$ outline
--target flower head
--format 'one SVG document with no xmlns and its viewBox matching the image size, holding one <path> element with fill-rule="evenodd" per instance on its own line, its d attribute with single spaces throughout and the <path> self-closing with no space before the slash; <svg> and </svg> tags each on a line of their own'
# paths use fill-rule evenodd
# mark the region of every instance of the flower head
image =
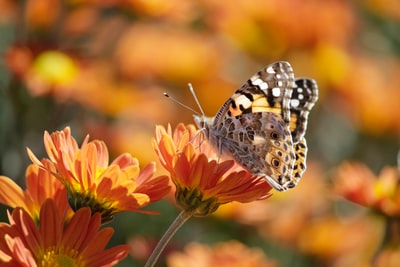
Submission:
<svg viewBox="0 0 400 267">
<path fill-rule="evenodd" d="M 169 126 L 167 130 L 159 125 L 156 129 L 156 139 L 154 142 L 154 146 L 161 163 L 170 174 L 172 180 L 176 187 L 176 192 L 175 197 L 178 205 L 184 210 L 194 215 L 203 216 L 214 212 L 220 205 L 233 201 L 244 202 L 248 202 L 265 198 L 270 196 L 269 192 L 271 188 L 263 178 L 251 176 L 251 174 L 235 164 L 233 160 L 220 161 L 207 142 L 198 138 L 199 133 L 193 125 L 187 126 L 179 124 L 173 134 Z"/>
<path fill-rule="evenodd" d="M 4 176 L 0 176 L 0 203 L 12 207 L 12 208 L 21 207 L 35 220 L 39 219 L 40 208 L 47 198 L 52 198 L 58 206 L 60 210 L 67 210 L 67 218 L 71 217 L 73 212 L 68 206 L 66 190 L 64 186 L 51 172 L 37 166 L 38 165 L 30 164 L 26 171 L 26 191 L 22 190 L 12 179 Z M 53 168 L 46 162 L 42 160 L 41 164 L 50 170 Z"/>
<path fill-rule="evenodd" d="M 41 226 L 37 226 L 27 212 L 21 208 L 16 208 L 13 212 L 8 214 L 10 224 L 0 223 L 0 262 L 3 262 L 2 266 L 80 266 L 92 267 L 103 266 L 112 266 L 124 258 L 125 258 L 129 251 L 129 246 L 125 245 L 121 245 L 105 250 L 104 249 L 113 234 L 113 228 L 105 228 L 99 231 L 101 223 L 101 216 L 97 213 L 92 216 L 89 208 L 82 208 L 75 213 L 64 229 L 65 217 L 53 200 L 49 199 L 44 202 L 41 208 L 39 221 Z"/>
<path fill-rule="evenodd" d="M 398 167 L 385 167 L 381 172 L 378 177 L 366 166 L 360 163 L 353 163 L 347 162 L 339 166 L 336 173 L 335 191 L 349 200 L 356 203 L 373 209 L 389 216 L 400 216 L 400 184 Z"/>
<path fill-rule="evenodd" d="M 155 169 L 154 163 L 149 164 L 140 169 L 138 160 L 126 153 L 121 155 L 109 164 L 108 151 L 104 142 L 97 140 L 89 142 L 87 136 L 80 147 L 71 135 L 70 128 L 66 127 L 63 131 L 58 131 L 51 134 L 45 131 L 44 138 L 45 147 L 49 157 L 46 161 L 52 167 L 51 169 L 37 160 L 33 153 L 29 151 L 30 156 L 34 163 L 49 171 L 53 172 L 58 179 L 64 184 L 68 192 L 68 199 L 71 206 L 74 210 L 87 206 L 91 208 L 93 213 L 100 212 L 102 215 L 103 223 L 112 219 L 113 214 L 124 211 L 139 211 L 138 209 L 159 200 L 167 194 L 170 189 L 168 176 L 153 177 Z"/>
</svg>

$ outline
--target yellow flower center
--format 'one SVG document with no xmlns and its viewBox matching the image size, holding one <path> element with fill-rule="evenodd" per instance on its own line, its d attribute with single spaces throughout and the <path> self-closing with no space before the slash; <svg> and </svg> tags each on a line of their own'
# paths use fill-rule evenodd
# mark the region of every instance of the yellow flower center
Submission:
<svg viewBox="0 0 400 267">
<path fill-rule="evenodd" d="M 38 260 L 38 266 L 41 267 L 82 267 L 86 266 L 84 259 L 80 256 L 78 251 L 73 249 L 69 249 L 52 247 L 46 250 L 42 256 Z"/>
</svg>

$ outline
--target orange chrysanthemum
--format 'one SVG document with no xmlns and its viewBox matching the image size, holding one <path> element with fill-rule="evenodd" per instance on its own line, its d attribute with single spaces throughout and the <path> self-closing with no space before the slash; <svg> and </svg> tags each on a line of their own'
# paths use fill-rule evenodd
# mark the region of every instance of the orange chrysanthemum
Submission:
<svg viewBox="0 0 400 267">
<path fill-rule="evenodd" d="M 56 177 L 64 184 L 68 192 L 68 199 L 71 206 L 74 210 L 87 206 L 91 208 L 93 213 L 100 212 L 102 215 L 103 223 L 112 219 L 113 214 L 124 211 L 139 211 L 138 209 L 159 200 L 163 197 L 170 191 L 169 180 L 167 176 L 161 176 L 153 178 L 155 167 L 154 163 L 150 163 L 140 170 L 138 160 L 126 153 L 119 156 L 109 165 L 108 151 L 104 142 L 97 140 L 89 142 L 87 136 L 80 147 L 71 135 L 70 128 L 68 127 L 62 131 L 58 131 L 51 134 L 45 131 L 44 138 L 45 147 L 49 157 L 46 162 L 54 168 L 50 169 L 37 160 L 31 151 L 29 151 L 30 156 L 34 163 L 50 171 L 55 172 Z"/>
<path fill-rule="evenodd" d="M 398 169 L 395 167 L 386 167 L 383 169 L 378 177 L 366 166 L 360 163 L 353 163 L 347 162 L 339 166 L 337 170 L 335 184 L 335 191 L 349 200 L 358 204 L 371 208 L 388 216 L 400 216 L 400 186 Z"/>
<path fill-rule="evenodd" d="M 101 216 L 97 213 L 92 216 L 89 208 L 82 208 L 75 213 L 66 227 L 64 229 L 65 217 L 53 200 L 49 199 L 44 202 L 41 208 L 39 220 L 41 226 L 37 226 L 27 212 L 21 208 L 16 208 L 12 213 L 8 215 L 10 224 L 0 223 L 0 258 L 1 266 L 28 266 L 32 267 L 47 266 L 84 266 L 89 267 L 108 266 L 112 266 L 125 258 L 129 251 L 129 246 L 125 245 L 121 245 L 105 250 L 104 249 L 113 234 L 113 229 L 109 227 L 98 231 L 101 224 Z"/>
<path fill-rule="evenodd" d="M 156 129 L 156 139 L 153 143 L 161 163 L 170 174 L 173 182 L 176 186 L 176 193 L 175 195 L 177 203 L 182 209 L 193 215 L 201 216 L 209 214 L 213 212 L 222 204 L 234 201 L 243 202 L 248 202 L 267 198 L 270 194 L 271 188 L 263 178 L 253 176 L 242 168 L 234 164 L 234 161 L 228 160 L 219 162 L 218 157 L 205 140 L 198 138 L 199 133 L 193 125 L 186 126 L 180 123 L 173 133 L 169 126 L 167 130 L 159 125 Z"/>
<path fill-rule="evenodd" d="M 66 189 L 58 179 L 50 172 L 31 163 L 26 170 L 26 189 L 25 191 L 21 188 L 10 178 L 4 176 L 0 176 L 0 203 L 14 208 L 19 207 L 23 208 L 36 222 L 39 218 L 40 208 L 41 206 L 47 198 L 53 199 L 60 210 L 67 210 L 67 218 L 71 217 L 73 213 L 68 205 L 67 198 Z M 49 169 L 53 167 L 49 165 L 45 161 L 41 163 Z"/>
</svg>

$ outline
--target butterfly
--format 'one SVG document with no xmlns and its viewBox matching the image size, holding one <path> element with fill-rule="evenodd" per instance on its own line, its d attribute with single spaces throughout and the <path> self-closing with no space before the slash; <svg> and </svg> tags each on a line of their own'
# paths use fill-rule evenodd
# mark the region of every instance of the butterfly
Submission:
<svg viewBox="0 0 400 267">
<path fill-rule="evenodd" d="M 314 80 L 306 78 L 295 79 L 293 70 L 290 64 L 284 61 L 279 61 L 266 66 L 254 75 L 236 91 L 222 106 L 214 117 L 194 115 L 194 120 L 198 127 L 204 130 L 206 138 L 221 154 L 228 155 L 254 175 L 264 177 L 269 184 L 277 190 L 282 191 L 295 187 L 301 178 L 306 168 L 306 158 L 308 149 L 305 137 L 309 114 L 318 99 L 318 87 Z"/>
</svg>

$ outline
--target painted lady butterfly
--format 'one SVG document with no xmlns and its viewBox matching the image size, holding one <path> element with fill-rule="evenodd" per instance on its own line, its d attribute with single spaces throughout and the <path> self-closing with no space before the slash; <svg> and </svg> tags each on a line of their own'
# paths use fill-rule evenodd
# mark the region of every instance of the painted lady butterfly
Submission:
<svg viewBox="0 0 400 267">
<path fill-rule="evenodd" d="M 205 134 L 210 143 L 217 148 L 219 152 L 230 156 L 237 162 L 253 174 L 264 177 L 271 186 L 277 190 L 282 191 L 295 187 L 299 181 L 306 168 L 307 144 L 304 136 L 307 127 L 308 115 L 318 98 L 318 89 L 315 80 L 305 78 L 295 79 L 291 65 L 287 62 L 281 61 L 267 66 L 253 76 L 226 101 L 214 118 L 194 115 L 196 124 L 205 130 Z"/>
</svg>

